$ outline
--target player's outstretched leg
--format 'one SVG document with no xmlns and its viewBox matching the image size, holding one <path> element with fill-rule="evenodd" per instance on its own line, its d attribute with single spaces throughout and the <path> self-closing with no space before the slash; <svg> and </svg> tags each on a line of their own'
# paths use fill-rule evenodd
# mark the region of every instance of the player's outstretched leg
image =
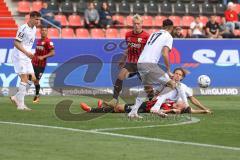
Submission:
<svg viewBox="0 0 240 160">
<path fill-rule="evenodd" d="M 126 68 L 122 68 L 120 72 L 119 73 L 117 80 L 116 80 L 114 85 L 113 98 L 111 101 L 107 102 L 107 105 L 111 106 L 115 106 L 113 107 L 117 106 L 118 102 L 118 98 L 120 93 L 122 89 L 123 81 L 125 79 L 129 76 L 129 72 Z"/>
<path fill-rule="evenodd" d="M 91 113 L 110 113 L 114 112 L 114 108 L 110 107 L 103 107 L 99 108 L 99 106 L 95 108 L 93 108 L 89 106 L 85 103 L 80 103 L 80 107 L 85 111 Z"/>
<path fill-rule="evenodd" d="M 118 103 L 118 99 L 120 91 L 121 93 L 122 88 L 123 80 L 117 79 L 114 86 L 114 92 L 113 90 L 114 95 L 113 93 L 113 99 L 108 102 L 106 102 L 107 105 L 112 106 L 116 106 Z"/>
</svg>

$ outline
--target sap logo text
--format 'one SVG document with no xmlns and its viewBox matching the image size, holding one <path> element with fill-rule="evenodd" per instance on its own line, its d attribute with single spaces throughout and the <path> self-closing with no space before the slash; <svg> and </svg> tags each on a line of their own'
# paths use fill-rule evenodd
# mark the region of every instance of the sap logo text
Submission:
<svg viewBox="0 0 240 160">
<path fill-rule="evenodd" d="M 198 62 L 204 64 L 214 64 L 214 63 L 218 66 L 234 66 L 232 65 L 240 66 L 239 51 L 237 50 L 223 50 L 219 56 L 218 55 L 214 50 L 208 49 L 202 49 L 195 51 L 193 54 L 193 59 Z"/>
</svg>

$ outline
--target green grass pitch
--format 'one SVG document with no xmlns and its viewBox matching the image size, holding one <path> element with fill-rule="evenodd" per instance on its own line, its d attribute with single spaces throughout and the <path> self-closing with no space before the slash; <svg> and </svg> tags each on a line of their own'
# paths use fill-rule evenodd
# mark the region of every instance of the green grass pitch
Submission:
<svg viewBox="0 0 240 160">
<path fill-rule="evenodd" d="M 132 121 L 128 120 L 125 114 L 106 114 L 90 120 L 72 121 L 61 120 L 55 113 L 56 104 L 65 99 L 72 100 L 73 103 L 70 109 L 74 116 L 81 116 L 81 110 L 79 106 L 80 101 L 88 103 L 91 106 L 95 106 L 97 99 L 82 96 L 62 97 L 63 96 L 55 97 L 47 96 L 41 97 L 41 104 L 31 104 L 32 97 L 26 96 L 27 105 L 34 110 L 29 112 L 23 111 L 17 111 L 13 104 L 9 101 L 8 97 L 0 97 L 0 155 L 1 159 L 14 160 L 43 160 L 61 160 L 65 159 L 98 160 L 114 159 L 118 160 L 155 160 L 234 160 L 240 160 L 240 97 L 236 96 L 202 96 L 197 98 L 204 104 L 213 110 L 214 114 L 210 115 L 191 115 L 200 122 L 190 124 L 178 125 L 179 123 L 189 121 L 188 115 L 173 117 L 166 119 L 158 119 L 153 116 L 145 116 L 144 120 Z M 111 129 L 113 128 L 122 128 L 120 129 Z"/>
</svg>

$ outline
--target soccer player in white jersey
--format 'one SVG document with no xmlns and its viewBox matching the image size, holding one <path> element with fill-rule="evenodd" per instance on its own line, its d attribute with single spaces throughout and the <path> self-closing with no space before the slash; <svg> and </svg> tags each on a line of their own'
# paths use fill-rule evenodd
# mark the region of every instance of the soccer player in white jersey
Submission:
<svg viewBox="0 0 240 160">
<path fill-rule="evenodd" d="M 172 74 L 170 70 L 170 66 L 168 56 L 169 53 L 172 48 L 173 40 L 171 33 L 173 30 L 173 22 L 169 19 L 167 19 L 163 21 L 163 29 L 160 30 L 151 34 L 139 58 L 137 66 L 138 68 L 139 73 L 140 73 L 143 85 L 147 86 L 156 85 L 164 86 L 167 85 L 171 87 L 171 88 L 175 88 L 176 87 L 176 83 L 172 80 L 171 79 Z M 133 107 L 132 111 L 128 114 L 128 117 L 133 118 L 140 118 L 137 113 L 140 106 L 143 103 L 146 96 L 146 93 L 140 93 L 136 99 L 135 104 Z M 160 107 L 161 106 L 157 107 L 153 107 L 151 110 L 152 113 L 155 113 L 161 116 L 165 116 L 165 114 L 161 112 Z M 187 98 L 186 96 L 180 87 L 177 87 L 180 94 L 180 95 L 186 104 L 187 106 L 188 104 Z M 158 64 L 161 57 L 163 57 L 164 62 L 165 66 L 161 66 Z"/>
<path fill-rule="evenodd" d="M 19 85 L 18 91 L 15 95 L 10 97 L 11 101 L 15 103 L 17 105 L 17 109 L 20 110 L 32 110 L 26 106 L 24 102 L 24 98 L 26 94 L 32 83 L 33 82 L 29 81 L 29 77 L 31 74 L 32 80 L 33 81 L 37 80 L 36 79 L 31 61 L 34 55 L 31 51 L 33 45 L 35 40 L 36 32 L 36 27 L 40 22 L 40 18 L 41 16 L 39 12 L 34 11 L 30 13 L 30 18 L 28 22 L 19 27 L 17 33 L 16 37 L 14 41 L 14 49 L 12 55 L 12 60 L 14 67 L 15 72 L 20 76 L 21 80 L 20 84 Z"/>
<path fill-rule="evenodd" d="M 158 97 L 156 98 L 157 100 L 153 107 L 158 107 L 162 106 L 163 103 L 166 103 L 166 99 L 167 100 L 175 103 L 171 103 L 176 107 L 173 107 L 176 113 L 211 113 L 210 109 L 209 109 L 202 104 L 193 96 L 193 92 L 192 89 L 183 83 L 181 83 L 181 80 L 186 77 L 185 76 L 189 72 L 182 68 L 176 68 L 174 70 L 172 79 L 177 83 L 179 84 L 179 88 L 180 86 L 188 98 L 191 102 L 193 104 L 197 107 L 201 109 L 200 110 L 196 110 L 191 108 L 184 103 L 183 102 L 182 98 L 180 98 L 178 91 L 175 89 L 168 91 L 166 90 L 169 90 L 169 87 L 165 87 L 165 89 L 156 89 L 158 90 L 156 91 L 161 90 Z M 165 113 L 169 111 L 164 112 Z"/>
</svg>

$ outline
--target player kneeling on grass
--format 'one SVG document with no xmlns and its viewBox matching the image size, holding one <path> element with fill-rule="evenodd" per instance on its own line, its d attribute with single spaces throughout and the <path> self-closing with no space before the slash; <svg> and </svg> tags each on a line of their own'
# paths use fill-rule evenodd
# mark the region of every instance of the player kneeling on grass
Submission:
<svg viewBox="0 0 240 160">
<path fill-rule="evenodd" d="M 42 26 L 41 29 L 41 39 L 38 40 L 37 43 L 36 51 L 32 60 L 32 63 L 36 78 L 36 81 L 34 82 L 35 88 L 35 96 L 33 100 L 33 103 L 39 103 L 40 99 L 39 96 L 40 86 L 39 82 L 45 69 L 47 61 L 47 58 L 50 57 L 54 56 L 55 52 L 54 51 L 54 46 L 52 41 L 47 37 L 48 33 L 48 28 L 44 26 Z"/>
<path fill-rule="evenodd" d="M 142 103 L 138 111 L 138 113 L 149 113 L 151 109 L 155 104 L 158 100 L 157 98 L 164 100 L 164 103 L 162 103 L 160 108 L 165 115 L 165 117 L 167 113 L 211 113 L 211 111 L 202 104 L 193 96 L 192 89 L 186 86 L 185 84 L 181 83 L 184 89 L 186 95 L 191 102 L 193 104 L 200 109 L 195 109 L 191 108 L 184 103 L 178 95 L 178 93 L 175 89 L 165 94 L 161 94 L 160 90 L 155 92 L 157 92 L 155 97 L 151 100 Z M 129 113 L 132 109 L 133 104 L 118 104 L 117 106 L 111 105 L 99 99 L 98 103 L 98 107 L 94 108 L 89 107 L 88 105 L 84 103 L 80 103 L 81 108 L 87 112 L 98 113 L 105 113 L 114 112 L 118 113 L 122 112 Z M 179 82 L 185 77 L 186 73 L 187 72 L 183 69 L 181 68 L 177 68 L 174 70 L 174 74 L 172 79 L 177 82 Z"/>
</svg>

